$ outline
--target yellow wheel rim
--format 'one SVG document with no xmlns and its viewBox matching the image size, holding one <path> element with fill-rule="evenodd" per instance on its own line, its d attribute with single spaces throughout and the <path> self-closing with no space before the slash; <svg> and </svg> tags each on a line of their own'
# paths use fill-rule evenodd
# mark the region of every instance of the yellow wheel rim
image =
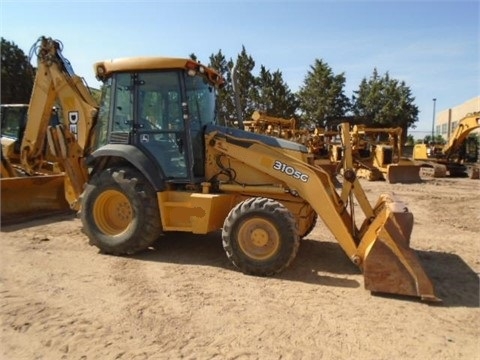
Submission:
<svg viewBox="0 0 480 360">
<path fill-rule="evenodd" d="M 249 219 L 245 221 L 240 225 L 238 233 L 238 243 L 242 251 L 249 257 L 256 260 L 265 260 L 270 258 L 277 253 L 281 243 L 281 238 L 279 233 L 275 226 L 270 222 L 264 219 L 260 219 Z"/>
<path fill-rule="evenodd" d="M 122 193 L 116 190 L 108 190 L 104 192 L 96 199 L 93 211 L 94 220 L 100 230 L 104 233 L 110 235 L 117 235 L 125 231 L 131 223 L 133 218 L 133 211 L 128 198 Z"/>
</svg>

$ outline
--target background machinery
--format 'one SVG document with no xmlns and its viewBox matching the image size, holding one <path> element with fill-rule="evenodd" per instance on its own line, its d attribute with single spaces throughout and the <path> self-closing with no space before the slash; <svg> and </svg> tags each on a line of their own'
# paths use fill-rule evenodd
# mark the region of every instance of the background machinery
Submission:
<svg viewBox="0 0 480 360">
<path fill-rule="evenodd" d="M 11 162 L 17 160 L 19 163 L 19 152 L 21 140 L 25 127 L 27 116 L 28 104 L 2 104 L 0 108 L 1 126 L 1 176 L 2 178 L 19 176 Z"/>
<path fill-rule="evenodd" d="M 15 161 L 19 163 L 19 155 L 21 140 L 22 139 L 26 124 L 28 108 L 28 104 L 1 104 L 0 108 L 1 124 L 1 136 L 2 154 L 7 157 L 12 161 Z"/>
<path fill-rule="evenodd" d="M 402 131 L 401 127 L 393 128 L 370 128 L 363 125 L 354 125 L 350 130 L 350 139 L 355 168 L 359 177 L 372 181 L 381 180 L 386 180 L 390 183 L 414 183 L 421 182 L 420 173 L 420 166 L 415 164 L 412 160 L 402 156 L 402 145 L 401 141 Z M 295 119 L 285 119 L 274 117 L 255 111 L 252 115 L 251 120 L 243 121 L 246 130 L 254 132 L 282 138 L 304 144 L 312 155 L 314 163 L 330 173 L 334 177 L 339 168 L 342 156 L 343 147 L 338 130 L 328 130 L 321 128 L 316 128 L 312 131 L 297 129 Z"/>
<path fill-rule="evenodd" d="M 17 175 L 24 173 L 21 163 L 20 156 L 20 150 L 27 124 L 29 104 L 1 104 L 1 135 L 2 155 L 7 162 L 16 170 Z M 51 161 L 55 161 L 44 142 L 42 171 L 51 172 L 60 172 Z M 50 119 L 50 125 L 57 125 L 59 122 L 58 108 L 53 106 Z M 27 134 L 27 136 L 32 136 L 32 134 Z M 46 136 L 45 132 L 43 135 Z"/>
<path fill-rule="evenodd" d="M 353 155 L 357 168 L 357 175 L 368 180 L 386 180 L 390 183 L 414 183 L 421 182 L 420 173 L 420 166 L 415 164 L 409 159 L 402 157 L 402 130 L 400 127 L 392 128 L 369 128 L 363 125 L 355 125 L 349 134 L 353 149 Z"/>
<path fill-rule="evenodd" d="M 468 113 L 464 118 L 462 118 L 459 122 L 453 133 L 445 145 L 425 144 L 415 144 L 413 152 L 413 160 L 421 166 L 434 169 L 433 177 L 442 177 L 447 175 L 463 177 L 467 176 L 478 179 L 479 177 L 478 152 L 478 143 L 474 140 L 467 138 L 474 130 L 480 128 L 480 112 Z"/>
<path fill-rule="evenodd" d="M 314 165 L 322 167 L 325 171 L 329 172 L 335 182 L 335 178 L 337 169 L 338 162 L 332 159 L 331 148 L 333 144 L 340 144 L 339 131 L 335 130 L 328 131 L 322 128 L 316 128 L 312 131 L 304 129 L 299 129 L 294 118 L 287 119 L 271 116 L 259 111 L 254 111 L 250 120 L 243 121 L 244 129 L 256 133 L 280 138 L 299 143 L 306 146 L 310 155 Z"/>
<path fill-rule="evenodd" d="M 31 217 L 38 217 L 50 214 L 69 211 L 69 207 L 66 201 L 63 187 L 64 179 L 62 170 L 50 153 L 44 140 L 42 147 L 42 162 L 35 171 L 28 172 L 21 162 L 21 145 L 26 131 L 28 132 L 27 137 L 36 136 L 42 136 L 42 134 L 31 134 L 31 127 L 27 127 L 29 104 L 1 104 L 1 220 L 4 224 L 21 219 L 25 220 Z M 58 119 L 55 112 L 51 112 L 50 123 L 55 124 Z M 43 136 L 45 141 L 46 137 L 45 130 Z"/>
<path fill-rule="evenodd" d="M 40 66 L 45 66 L 43 75 L 48 74 L 53 93 L 48 92 L 49 86 L 35 86 L 29 110 L 45 114 L 32 125 L 32 130 L 41 133 L 47 129 L 49 147 L 64 168 L 66 197 L 72 208 L 79 210 L 84 230 L 91 244 L 99 248 L 101 252 L 118 255 L 131 254 L 145 249 L 171 232 L 185 232 L 204 234 L 222 229 L 222 243 L 227 256 L 233 264 L 244 273 L 262 276 L 272 275 L 285 269 L 295 258 L 302 238 L 312 229 L 318 216 L 332 233 L 348 257 L 363 272 L 366 288 L 374 292 L 417 296 L 426 301 L 438 301 L 431 283 L 409 243 L 414 218 L 402 202 L 390 195 L 382 195 L 374 206 L 370 204 L 356 176 L 353 164 L 348 124 L 342 124 L 341 134 L 344 147 L 342 188 L 338 193 L 328 173 L 312 164 L 306 146 L 297 143 L 237 129 L 216 125 L 216 88 L 223 86 L 223 79 L 213 70 L 193 60 L 172 58 L 127 58 L 95 63 L 96 77 L 103 82 L 101 103 L 98 108 L 86 93 L 61 54 L 59 42 L 41 37 Z M 21 162 L 27 170 L 34 170 L 39 164 L 39 146 L 30 138 L 24 138 L 21 151 Z M 58 126 L 49 126 L 46 118 L 56 95 L 66 118 Z M 356 207 L 362 211 L 361 220 L 355 215 Z M 57 82 L 65 86 L 56 89 Z M 29 117 L 27 127 L 34 121 Z"/>
</svg>

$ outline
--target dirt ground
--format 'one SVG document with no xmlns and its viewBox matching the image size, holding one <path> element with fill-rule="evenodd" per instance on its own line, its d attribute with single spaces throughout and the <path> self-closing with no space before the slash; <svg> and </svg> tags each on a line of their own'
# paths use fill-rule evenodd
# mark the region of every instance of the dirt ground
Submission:
<svg viewBox="0 0 480 360">
<path fill-rule="evenodd" d="M 302 243 L 297 257 L 291 267 L 275 277 L 263 278 L 244 275 L 233 268 L 224 254 L 219 233 L 206 237 L 188 235 L 165 239 L 156 248 L 132 257 L 116 257 L 99 254 L 96 248 L 89 246 L 78 219 L 71 215 L 1 227 L 1 311 L 1 359 L 268 359 L 480 359 L 479 260 L 480 206 L 480 180 L 446 178 L 427 180 L 419 184 L 389 184 L 385 182 L 361 182 L 370 201 L 375 202 L 381 192 L 395 192 L 416 217 L 411 242 L 443 302 L 438 305 L 431 305 L 412 298 L 373 295 L 363 287 L 363 278 L 321 222 Z"/>
</svg>

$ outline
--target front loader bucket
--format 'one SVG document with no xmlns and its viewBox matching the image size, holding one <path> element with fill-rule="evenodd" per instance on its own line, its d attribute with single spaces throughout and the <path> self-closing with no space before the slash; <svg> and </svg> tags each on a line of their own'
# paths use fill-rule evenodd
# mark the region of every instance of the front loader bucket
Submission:
<svg viewBox="0 0 480 360">
<path fill-rule="evenodd" d="M 420 175 L 420 166 L 412 165 L 391 164 L 387 166 L 386 179 L 389 183 L 418 183 L 422 182 Z"/>
<path fill-rule="evenodd" d="M 19 177 L 3 178 L 0 180 L 1 186 L 1 218 L 2 224 L 14 223 L 47 216 L 53 214 L 66 212 L 71 209 L 65 199 L 64 186 L 64 174 L 58 174 L 56 175 L 43 175 L 24 177 Z"/>
<path fill-rule="evenodd" d="M 364 276 L 366 289 L 374 292 L 413 296 L 417 296 L 426 301 L 441 301 L 435 295 L 432 283 L 424 271 L 414 250 L 409 247 L 411 233 L 413 226 L 413 216 L 401 202 L 395 201 L 388 195 L 383 195 L 375 208 L 375 218 L 365 233 L 359 246 L 363 260 L 361 266 Z"/>
</svg>

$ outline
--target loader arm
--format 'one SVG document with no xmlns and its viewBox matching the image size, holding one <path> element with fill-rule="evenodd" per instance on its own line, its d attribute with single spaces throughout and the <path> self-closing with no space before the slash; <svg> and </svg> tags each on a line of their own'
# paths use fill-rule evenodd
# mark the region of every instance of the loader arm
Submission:
<svg viewBox="0 0 480 360">
<path fill-rule="evenodd" d="M 421 296 L 425 300 L 438 300 L 433 292 L 433 288 L 412 250 L 408 248 L 410 235 L 413 224 L 413 217 L 403 204 L 386 195 L 381 197 L 374 208 L 370 205 L 353 169 L 350 141 L 346 141 L 349 135 L 349 124 L 342 124 L 342 129 L 344 148 L 344 179 L 341 195 L 338 194 L 329 174 L 320 168 L 307 164 L 294 150 L 287 150 L 283 145 L 272 146 L 273 142 L 279 140 L 273 138 L 263 139 L 259 137 L 248 135 L 239 130 L 214 126 L 207 127 L 206 143 L 217 151 L 232 159 L 238 160 L 278 181 L 277 185 L 293 196 L 300 197 L 311 206 L 334 236 L 351 261 L 360 267 L 365 277 L 365 286 L 372 291 Z M 365 219 L 360 227 L 356 226 L 354 196 L 363 212 Z M 378 266 L 377 263 L 394 263 L 396 268 Z"/>
<path fill-rule="evenodd" d="M 61 43 L 50 38 L 40 37 L 36 45 L 36 50 L 38 66 L 30 103 L 25 131 L 20 150 L 22 166 L 28 174 L 33 174 L 41 168 L 45 151 L 45 139 L 48 139 L 49 146 L 52 153 L 65 170 L 66 200 L 71 204 L 76 202 L 81 193 L 88 176 L 84 158 L 91 150 L 91 144 L 95 142 L 93 130 L 95 123 L 98 107 L 83 79 L 74 74 L 69 62 L 63 57 L 61 52 L 62 48 Z M 50 126 L 51 111 L 56 101 L 60 103 L 62 114 L 61 124 L 54 126 Z"/>
<path fill-rule="evenodd" d="M 225 154 L 229 157 L 243 161 L 248 159 L 248 165 L 267 174 L 281 182 L 292 195 L 299 196 L 309 202 L 314 209 L 321 217 L 327 226 L 336 236 L 345 252 L 350 256 L 354 256 L 356 248 L 355 241 L 351 228 L 352 220 L 345 208 L 345 204 L 335 190 L 328 173 L 321 169 L 310 165 L 284 152 L 260 142 L 236 137 L 236 129 L 218 128 L 212 139 L 216 150 Z"/>
</svg>

